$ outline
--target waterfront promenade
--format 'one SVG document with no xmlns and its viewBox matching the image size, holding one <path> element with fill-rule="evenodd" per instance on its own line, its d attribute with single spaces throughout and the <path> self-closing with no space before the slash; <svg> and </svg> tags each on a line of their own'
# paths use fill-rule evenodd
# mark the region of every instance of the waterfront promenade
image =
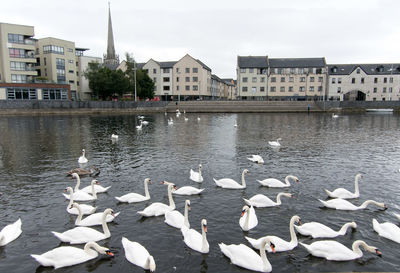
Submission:
<svg viewBox="0 0 400 273">
<path fill-rule="evenodd" d="M 84 114 L 119 113 L 174 112 L 179 108 L 180 111 L 203 113 L 257 113 L 280 112 L 284 113 L 303 112 L 339 112 L 344 111 L 363 112 L 369 108 L 389 108 L 395 111 L 400 111 L 400 101 L 341 101 L 244 101 L 234 100 L 230 101 L 216 100 L 167 102 L 163 101 L 136 102 L 128 101 L 77 101 L 55 100 L 51 101 L 35 100 L 13 101 L 0 101 L 0 115 L 16 115 L 20 114 L 24 115 L 37 114 Z"/>
</svg>

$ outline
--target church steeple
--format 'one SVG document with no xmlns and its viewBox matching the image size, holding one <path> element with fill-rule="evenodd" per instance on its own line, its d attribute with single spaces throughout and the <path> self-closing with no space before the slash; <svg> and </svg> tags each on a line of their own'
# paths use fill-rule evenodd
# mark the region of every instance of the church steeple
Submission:
<svg viewBox="0 0 400 273">
<path fill-rule="evenodd" d="M 107 50 L 107 53 L 103 55 L 104 59 L 104 65 L 111 69 L 115 70 L 116 68 L 119 64 L 119 57 L 115 52 L 114 40 L 113 33 L 111 17 L 111 15 L 110 2 L 109 4 L 108 24 Z"/>
</svg>

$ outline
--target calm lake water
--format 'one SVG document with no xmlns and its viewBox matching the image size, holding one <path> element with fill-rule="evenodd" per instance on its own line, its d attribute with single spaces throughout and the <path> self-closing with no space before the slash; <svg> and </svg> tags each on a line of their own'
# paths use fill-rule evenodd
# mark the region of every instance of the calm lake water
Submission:
<svg viewBox="0 0 400 273">
<path fill-rule="evenodd" d="M 66 212 L 67 200 L 61 195 L 66 187 L 75 185 L 74 181 L 66 177 L 66 171 L 77 167 L 81 149 L 85 148 L 89 164 L 100 168 L 99 183 L 104 186 L 112 185 L 107 194 L 98 194 L 98 201 L 90 203 L 98 207 L 98 213 L 109 207 L 122 213 L 110 224 L 111 238 L 100 242 L 115 253 L 115 258 L 101 257 L 83 264 L 57 270 L 60 272 L 144 272 L 126 260 L 121 241 L 122 236 L 144 245 L 155 258 L 158 272 L 249 272 L 234 265 L 221 253 L 217 243 L 246 243 L 244 235 L 256 238 L 266 235 L 276 235 L 290 241 L 289 220 L 294 215 L 300 215 L 302 222 L 319 221 L 337 230 L 346 222 L 355 221 L 359 228 L 335 239 L 351 248 L 352 241 L 360 239 L 379 248 L 383 254 L 382 258 L 366 251 L 361 259 L 345 262 L 332 262 L 313 257 L 300 245 L 292 251 L 267 255 L 274 272 L 367 271 L 399 271 L 400 244 L 380 237 L 372 228 L 372 219 L 399 224 L 392 213 L 400 213 L 400 148 L 400 115 L 364 114 L 342 115 L 335 120 L 328 114 L 187 114 L 189 121 L 170 115 L 176 122 L 169 126 L 165 114 L 153 114 L 144 116 L 151 123 L 140 131 L 136 131 L 137 115 L 57 116 L 20 116 L 0 117 L 0 192 L 0 228 L 21 218 L 23 232 L 19 238 L 5 247 L 0 247 L 0 272 L 51 272 L 52 268 L 41 267 L 29 254 L 40 254 L 63 244 L 50 231 L 62 232 L 73 227 L 75 218 Z M 183 212 L 185 198 L 191 200 L 190 222 L 192 227 L 199 231 L 201 218 L 207 218 L 210 253 L 206 255 L 193 251 L 184 244 L 180 231 L 165 224 L 164 217 L 141 218 L 137 212 L 153 202 L 168 202 L 166 186 L 158 184 L 163 180 L 174 182 L 178 187 L 188 185 L 205 188 L 203 194 L 188 197 L 175 195 L 177 210 Z M 360 184 L 360 198 L 350 201 L 358 205 L 369 199 L 385 202 L 390 209 L 383 211 L 374 206 L 358 211 L 338 211 L 324 208 L 316 198 L 327 199 L 324 188 L 331 190 L 342 186 L 354 192 L 354 178 L 357 173 L 364 174 Z M 296 198 L 283 198 L 282 206 L 256 209 L 259 222 L 257 227 L 248 232 L 243 232 L 238 223 L 244 199 L 261 192 L 273 199 L 282 191 L 294 193 Z M 143 180 L 150 177 L 154 184 L 149 185 L 151 200 L 135 204 L 119 203 L 114 197 L 130 192 L 144 193 Z M 271 177 L 283 180 L 288 173 L 298 176 L 301 182 L 283 190 L 262 187 L 255 181 Z M 247 186 L 246 190 L 229 190 L 216 187 L 213 178 L 229 177 L 239 181 L 245 167 L 252 173 L 246 177 Z M 200 185 L 189 180 L 189 169 L 198 169 L 199 162 L 203 165 L 204 182 Z M 258 166 L 246 158 L 252 154 L 260 154 L 266 163 Z M 273 140 L 282 137 L 280 150 L 269 148 L 267 140 Z M 299 242 L 312 243 L 312 239 L 298 235 Z M 119 134 L 119 142 L 112 143 L 110 136 L 114 133 Z M 81 187 L 89 184 L 92 178 L 81 178 Z M 236 120 L 238 127 L 233 126 Z"/>
</svg>

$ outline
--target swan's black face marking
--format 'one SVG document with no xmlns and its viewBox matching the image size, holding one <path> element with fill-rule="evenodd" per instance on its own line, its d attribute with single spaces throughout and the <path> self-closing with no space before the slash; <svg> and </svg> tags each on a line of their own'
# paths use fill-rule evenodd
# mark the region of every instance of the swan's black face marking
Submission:
<svg viewBox="0 0 400 273">
<path fill-rule="evenodd" d="M 174 190 L 177 190 L 177 186 L 173 185 L 175 186 L 173 186 Z"/>
<path fill-rule="evenodd" d="M 387 210 L 388 208 L 388 206 L 386 205 L 384 205 L 384 210 Z"/>
<path fill-rule="evenodd" d="M 203 225 L 204 232 L 208 233 L 207 232 L 207 226 L 208 225 L 204 224 Z"/>
<path fill-rule="evenodd" d="M 377 255 L 380 257 L 382 257 L 382 253 L 378 250 L 380 249 L 377 249 L 375 250 Z"/>
<path fill-rule="evenodd" d="M 299 225 L 303 225 L 302 224 L 300 217 L 297 222 Z"/>
<path fill-rule="evenodd" d="M 114 255 L 110 250 L 106 250 L 105 253 L 109 256 L 114 257 Z"/>
<path fill-rule="evenodd" d="M 242 209 L 241 216 L 242 218 L 245 213 L 246 213 L 246 209 L 244 209 L 243 211 Z"/>
<path fill-rule="evenodd" d="M 64 188 L 64 192 L 67 192 L 68 191 L 67 187 L 65 190 Z"/>
<path fill-rule="evenodd" d="M 72 209 L 73 208 L 73 204 L 70 204 L 72 205 L 68 208 Z"/>
<path fill-rule="evenodd" d="M 100 183 L 96 180 L 95 179 L 95 184 L 99 184 Z"/>
<path fill-rule="evenodd" d="M 271 241 L 270 246 L 272 250 L 274 254 L 275 252 L 275 246 Z"/>
</svg>

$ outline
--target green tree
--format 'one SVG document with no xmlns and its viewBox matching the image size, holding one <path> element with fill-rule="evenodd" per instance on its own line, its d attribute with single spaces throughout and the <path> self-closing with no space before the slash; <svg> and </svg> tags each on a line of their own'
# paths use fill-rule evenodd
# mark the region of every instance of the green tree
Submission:
<svg viewBox="0 0 400 273">
<path fill-rule="evenodd" d="M 136 69 L 135 59 L 128 53 L 125 54 L 126 60 L 126 69 L 125 74 L 129 79 L 131 87 L 130 88 L 134 95 L 135 85 L 135 80 L 136 82 L 136 91 L 137 95 L 140 99 L 144 99 L 148 98 L 150 99 L 154 98 L 154 83 L 150 77 L 148 76 L 147 72 L 141 69 Z M 136 79 L 135 78 L 135 68 L 136 70 Z"/>
</svg>

